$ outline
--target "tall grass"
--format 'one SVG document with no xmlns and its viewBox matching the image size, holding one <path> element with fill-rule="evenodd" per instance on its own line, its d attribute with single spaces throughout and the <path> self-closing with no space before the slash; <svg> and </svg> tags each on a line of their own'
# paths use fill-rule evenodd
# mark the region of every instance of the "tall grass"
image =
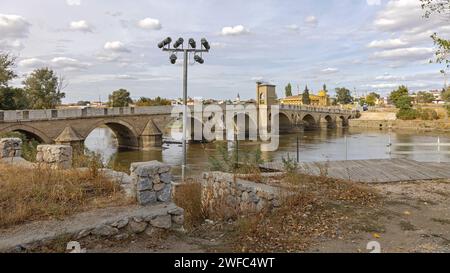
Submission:
<svg viewBox="0 0 450 273">
<path fill-rule="evenodd" d="M 132 202 L 126 198 L 119 185 L 100 174 L 93 175 L 89 170 L 80 171 L 75 169 L 67 170 L 54 170 L 40 166 L 31 170 L 26 168 L 16 166 L 4 165 L 0 165 L 0 228 L 3 228 L 24 223 L 29 221 L 61 218 L 65 216 L 95 208 L 99 208 L 111 206 L 119 206 Z"/>
</svg>

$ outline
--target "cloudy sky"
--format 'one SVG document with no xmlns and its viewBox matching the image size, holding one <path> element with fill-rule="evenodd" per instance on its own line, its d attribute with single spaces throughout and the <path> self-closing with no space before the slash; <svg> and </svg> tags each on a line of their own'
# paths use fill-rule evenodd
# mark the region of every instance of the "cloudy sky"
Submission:
<svg viewBox="0 0 450 273">
<path fill-rule="evenodd" d="M 428 63 L 433 55 L 433 45 L 430 35 L 437 31 L 443 36 L 450 36 L 450 25 L 441 18 L 424 19 L 419 0 L 257 0 L 248 1 L 228 0 L 136 0 L 130 1 L 108 0 L 0 0 L 0 50 L 10 52 L 18 57 L 16 69 L 22 78 L 15 81 L 18 86 L 24 76 L 37 67 L 50 66 L 69 81 L 66 101 L 105 99 L 110 92 L 119 88 L 128 88 L 134 98 L 160 96 L 174 98 L 181 96 L 181 63 L 171 65 L 167 54 L 158 49 L 156 44 L 167 36 L 199 39 L 206 36 L 213 47 L 210 53 L 204 56 L 205 65 L 190 65 L 189 96 L 196 97 L 234 98 L 238 92 L 245 98 L 254 98 L 256 80 L 270 81 L 278 86 L 278 94 L 282 95 L 284 87 L 290 81 L 297 92 L 297 85 L 302 91 L 306 84 L 316 92 L 325 82 L 329 89 L 344 86 L 361 94 L 371 91 L 385 93 L 402 83 L 414 90 L 442 88 L 445 78 L 439 73 L 441 66 Z"/>
</svg>

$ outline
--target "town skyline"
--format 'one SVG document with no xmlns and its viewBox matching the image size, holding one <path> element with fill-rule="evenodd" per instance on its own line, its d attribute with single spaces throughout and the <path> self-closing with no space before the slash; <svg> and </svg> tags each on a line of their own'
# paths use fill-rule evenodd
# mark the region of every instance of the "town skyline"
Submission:
<svg viewBox="0 0 450 273">
<path fill-rule="evenodd" d="M 152 1 L 125 4 L 108 0 L 109 5 L 104 5 L 103 1 L 61 0 L 48 0 L 36 7 L 7 0 L 0 3 L 0 50 L 9 52 L 17 57 L 16 71 L 19 76 L 12 84 L 17 86 L 35 68 L 48 66 L 68 80 L 64 102 L 105 99 L 114 90 L 125 88 L 132 93 L 133 98 L 156 97 L 177 98 L 181 96 L 181 69 L 170 64 L 167 54 L 162 54 L 155 44 L 167 36 L 201 39 L 204 35 L 211 43 L 212 49 L 204 64 L 191 66 L 189 78 L 189 96 L 222 99 L 234 98 L 238 92 L 243 99 L 254 98 L 254 81 L 265 81 L 278 85 L 278 95 L 282 97 L 284 85 L 292 83 L 294 93 L 302 92 L 306 84 L 314 92 L 319 91 L 325 82 L 332 94 L 337 87 L 343 87 L 363 93 L 377 92 L 385 96 L 400 85 L 406 85 L 412 91 L 443 89 L 444 81 L 440 65 L 430 64 L 434 48 L 430 35 L 435 31 L 446 35 L 450 30 L 440 18 L 424 19 L 419 0 L 375 1 L 371 0 L 351 1 L 300 1 L 277 2 L 268 0 L 258 5 L 253 2 L 241 3 L 236 1 L 207 3 L 196 1 L 188 4 L 178 1 L 168 4 Z M 235 10 L 225 14 L 221 10 Z M 250 16 L 250 11 L 260 16 Z"/>
</svg>

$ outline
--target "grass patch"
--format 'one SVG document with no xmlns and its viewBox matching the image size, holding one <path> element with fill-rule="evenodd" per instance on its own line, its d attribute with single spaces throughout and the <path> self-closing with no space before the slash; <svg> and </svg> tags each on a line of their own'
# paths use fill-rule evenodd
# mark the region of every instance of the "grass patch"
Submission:
<svg viewBox="0 0 450 273">
<path fill-rule="evenodd" d="M 435 218 L 430 219 L 434 222 L 439 223 L 445 225 L 450 225 L 450 219 L 436 218 Z"/>
<path fill-rule="evenodd" d="M 176 186 L 174 193 L 174 201 L 177 205 L 185 210 L 185 228 L 191 229 L 196 226 L 201 224 L 205 219 L 202 206 L 202 185 L 197 182 L 192 181 L 187 183 Z"/>
<path fill-rule="evenodd" d="M 242 217 L 238 220 L 235 234 L 231 239 L 235 251 L 242 252 L 295 252 L 304 251 L 311 244 L 314 239 L 323 237 L 336 238 L 341 236 L 343 224 L 356 215 L 354 211 L 358 208 L 365 207 L 369 208 L 378 206 L 380 199 L 374 191 L 355 183 L 328 178 L 289 173 L 286 178 L 290 184 L 289 195 L 283 196 L 281 207 L 271 211 L 265 211 Z M 381 227 L 375 223 L 370 223 L 371 230 L 380 231 Z"/>
<path fill-rule="evenodd" d="M 90 209 L 124 205 L 130 203 L 126 198 L 120 187 L 117 183 L 111 181 L 99 173 L 88 170 L 81 171 L 76 169 L 66 170 L 54 170 L 42 167 L 37 167 L 33 169 L 29 169 L 16 166 L 4 165 L 0 165 L 0 228 L 12 226 L 36 220 L 59 219 L 72 214 L 89 210 Z"/>
</svg>

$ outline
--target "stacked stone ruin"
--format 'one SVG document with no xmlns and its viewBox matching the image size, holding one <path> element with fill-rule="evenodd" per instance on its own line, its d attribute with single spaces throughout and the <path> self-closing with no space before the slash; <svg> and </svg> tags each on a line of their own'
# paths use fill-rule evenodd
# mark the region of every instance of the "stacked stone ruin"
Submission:
<svg viewBox="0 0 450 273">
<path fill-rule="evenodd" d="M 53 169 L 68 169 L 72 167 L 72 147 L 68 145 L 39 145 L 37 148 L 36 162 L 41 165 L 47 166 Z"/>
<path fill-rule="evenodd" d="M 152 162 L 131 163 L 131 176 L 135 184 L 136 199 L 140 205 L 147 205 L 167 202 L 171 202 L 172 184 L 173 177 L 170 173 L 170 166 L 157 161 L 150 161 Z"/>
<path fill-rule="evenodd" d="M 2 138 L 4 139 L 0 139 L 0 159 L 7 158 L 12 158 L 21 157 L 21 150 L 22 140 L 18 138 Z"/>
</svg>

